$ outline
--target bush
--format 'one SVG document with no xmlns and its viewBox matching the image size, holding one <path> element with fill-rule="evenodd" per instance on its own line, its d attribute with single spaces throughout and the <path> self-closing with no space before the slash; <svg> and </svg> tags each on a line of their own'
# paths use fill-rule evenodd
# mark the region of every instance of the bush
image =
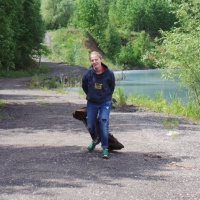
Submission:
<svg viewBox="0 0 200 200">
<path fill-rule="evenodd" d="M 127 103 L 128 96 L 126 94 L 125 96 L 124 89 L 120 87 L 119 87 L 117 88 L 116 89 L 113 96 L 116 101 L 117 101 L 117 105 L 118 107 L 122 107 L 126 105 Z"/>
<path fill-rule="evenodd" d="M 177 15 L 179 26 L 179 28 L 173 28 L 171 31 L 165 32 L 162 31 L 162 42 L 163 40 L 162 47 L 161 56 L 159 57 L 157 63 L 169 69 L 166 77 L 170 79 L 174 79 L 178 78 L 182 86 L 188 89 L 190 99 L 195 105 L 200 106 L 200 86 L 199 88 L 200 82 L 200 42 L 199 38 L 200 38 L 199 24 L 200 20 L 200 8 L 199 3 L 194 3 L 193 1 L 189 1 L 186 3 L 181 4 L 179 10 L 177 11 Z"/>
<path fill-rule="evenodd" d="M 49 55 L 50 59 L 54 60 L 57 62 L 63 62 L 67 63 L 71 65 L 88 66 L 89 62 L 88 57 L 89 53 L 85 46 L 84 47 L 84 43 L 86 39 L 85 34 L 80 30 L 67 28 L 69 29 L 58 29 L 60 30 L 49 32 L 52 36 L 53 40 L 50 48 L 51 50 L 51 55 Z"/>
<path fill-rule="evenodd" d="M 126 44 L 127 45 L 122 47 L 120 53 L 118 54 L 117 61 L 119 64 L 123 64 L 124 66 L 124 68 L 128 68 L 130 69 L 134 67 L 135 66 L 144 66 L 143 57 L 148 50 L 152 48 L 153 45 L 152 44 L 150 41 L 150 39 L 149 35 L 144 32 L 146 31 L 141 31 L 141 32 L 137 34 L 133 37 L 132 41 L 130 41 Z"/>
</svg>

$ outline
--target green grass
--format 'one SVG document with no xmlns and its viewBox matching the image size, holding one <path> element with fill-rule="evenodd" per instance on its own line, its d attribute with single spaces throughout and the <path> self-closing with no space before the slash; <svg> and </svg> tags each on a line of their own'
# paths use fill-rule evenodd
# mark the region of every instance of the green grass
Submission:
<svg viewBox="0 0 200 200">
<path fill-rule="evenodd" d="M 179 127 L 179 123 L 178 119 L 169 117 L 166 119 L 164 119 L 162 123 L 164 127 L 166 127 L 168 129 L 174 129 L 178 127 Z"/>
<path fill-rule="evenodd" d="M 2 113 L 4 114 L 0 114 L 0 121 L 5 120 L 13 120 L 13 117 L 11 117 L 6 113 Z M 6 105 L 4 101 L 2 100 L 0 100 L 0 112 L 2 108 L 3 109 Z"/>
<path fill-rule="evenodd" d="M 5 120 L 13 120 L 15 118 L 8 116 L 4 116 L 0 115 L 0 121 Z"/>
<path fill-rule="evenodd" d="M 50 33 L 52 37 L 52 43 L 50 49 L 50 53 L 48 57 L 50 59 L 53 61 L 60 62 L 64 62 L 71 65 L 87 66 L 89 65 L 89 61 L 88 57 L 89 55 L 89 51 L 84 45 L 86 39 L 85 35 L 81 30 L 77 29 L 69 29 L 63 28 L 55 31 L 51 31 Z"/>
<path fill-rule="evenodd" d="M 33 89 L 41 89 L 46 90 L 56 88 L 58 88 L 60 85 L 59 81 L 55 78 L 57 77 L 53 77 L 50 79 L 48 78 L 44 75 L 34 75 L 32 79 L 29 83 L 29 87 Z"/>
<path fill-rule="evenodd" d="M 116 106 L 118 107 L 122 107 L 126 105 L 127 103 L 128 96 L 126 94 L 125 96 L 124 89 L 121 87 L 116 87 L 115 91 L 113 95 L 113 98 L 117 101 Z"/>
<path fill-rule="evenodd" d="M 200 120 L 200 109 L 198 105 L 190 103 L 186 104 L 187 105 L 183 104 L 179 98 L 174 97 L 171 102 L 167 102 L 166 98 L 165 100 L 162 93 L 158 93 L 153 99 L 140 95 L 136 94 L 128 96 L 127 103 L 132 104 L 136 104 L 140 106 L 145 107 L 151 110 L 158 112 L 170 114 L 174 114 L 178 116 L 184 116 L 193 119 Z"/>
<path fill-rule="evenodd" d="M 3 100 L 0 100 L 0 109 L 6 106 L 6 105 Z"/>
<path fill-rule="evenodd" d="M 42 66 L 27 69 L 25 70 L 17 70 L 17 71 L 13 69 L 14 70 L 5 71 L 7 70 L 0 70 L 0 78 L 14 78 L 27 77 L 32 76 L 36 74 L 48 73 L 50 70 L 47 66 L 43 65 L 40 65 Z"/>
<path fill-rule="evenodd" d="M 58 88 L 56 91 L 57 94 L 69 94 L 69 92 L 64 90 L 64 88 Z"/>
<path fill-rule="evenodd" d="M 66 77 L 62 76 L 49 78 L 44 75 L 34 75 L 32 79 L 29 83 L 29 87 L 33 89 L 33 88 L 46 90 L 51 89 L 57 89 L 57 92 L 64 93 L 64 88 L 75 87 L 81 87 L 81 81 L 82 77 L 80 75 L 79 77 L 73 76 Z"/>
</svg>

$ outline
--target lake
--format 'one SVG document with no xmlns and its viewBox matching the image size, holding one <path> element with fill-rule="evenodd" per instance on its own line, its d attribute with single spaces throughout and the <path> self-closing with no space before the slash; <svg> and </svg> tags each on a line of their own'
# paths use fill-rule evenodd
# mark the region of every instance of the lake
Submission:
<svg viewBox="0 0 200 200">
<path fill-rule="evenodd" d="M 175 96 L 180 98 L 183 103 L 187 103 L 188 102 L 187 95 L 187 90 L 185 89 L 180 90 L 179 87 L 178 82 L 176 82 L 168 80 L 163 79 L 161 70 L 155 69 L 151 70 L 131 70 L 117 71 L 113 73 L 115 73 L 116 81 L 116 86 L 122 87 L 124 89 L 124 93 L 127 94 L 135 94 L 144 95 L 153 99 L 158 92 L 162 92 L 166 100 L 171 101 L 171 99 Z"/>
</svg>

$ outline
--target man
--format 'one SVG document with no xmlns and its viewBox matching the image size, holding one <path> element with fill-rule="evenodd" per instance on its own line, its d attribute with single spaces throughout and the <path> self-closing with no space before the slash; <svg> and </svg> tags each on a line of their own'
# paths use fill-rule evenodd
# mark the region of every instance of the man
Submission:
<svg viewBox="0 0 200 200">
<path fill-rule="evenodd" d="M 100 126 L 101 134 L 102 156 L 104 158 L 108 158 L 109 153 L 108 152 L 108 146 L 109 124 L 109 120 L 111 105 L 112 96 L 115 88 L 115 79 L 113 71 L 108 68 L 102 61 L 102 57 L 100 53 L 95 51 L 90 54 L 89 58 L 91 63 L 91 67 L 84 75 L 82 79 L 82 88 L 86 94 L 87 104 L 87 128 L 91 136 L 92 140 L 91 144 L 88 147 L 88 151 L 92 151 L 98 143 L 98 136 L 96 126 L 96 119 L 98 118 Z"/>
</svg>

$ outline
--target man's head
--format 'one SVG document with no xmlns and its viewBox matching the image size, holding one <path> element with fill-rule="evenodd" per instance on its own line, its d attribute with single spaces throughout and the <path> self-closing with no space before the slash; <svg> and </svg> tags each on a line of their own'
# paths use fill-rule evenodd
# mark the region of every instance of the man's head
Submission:
<svg viewBox="0 0 200 200">
<path fill-rule="evenodd" d="M 102 57 L 100 53 L 95 51 L 91 52 L 91 53 L 89 57 L 91 63 L 96 73 L 101 73 L 102 71 L 102 67 L 101 63 L 102 61 Z"/>
</svg>

